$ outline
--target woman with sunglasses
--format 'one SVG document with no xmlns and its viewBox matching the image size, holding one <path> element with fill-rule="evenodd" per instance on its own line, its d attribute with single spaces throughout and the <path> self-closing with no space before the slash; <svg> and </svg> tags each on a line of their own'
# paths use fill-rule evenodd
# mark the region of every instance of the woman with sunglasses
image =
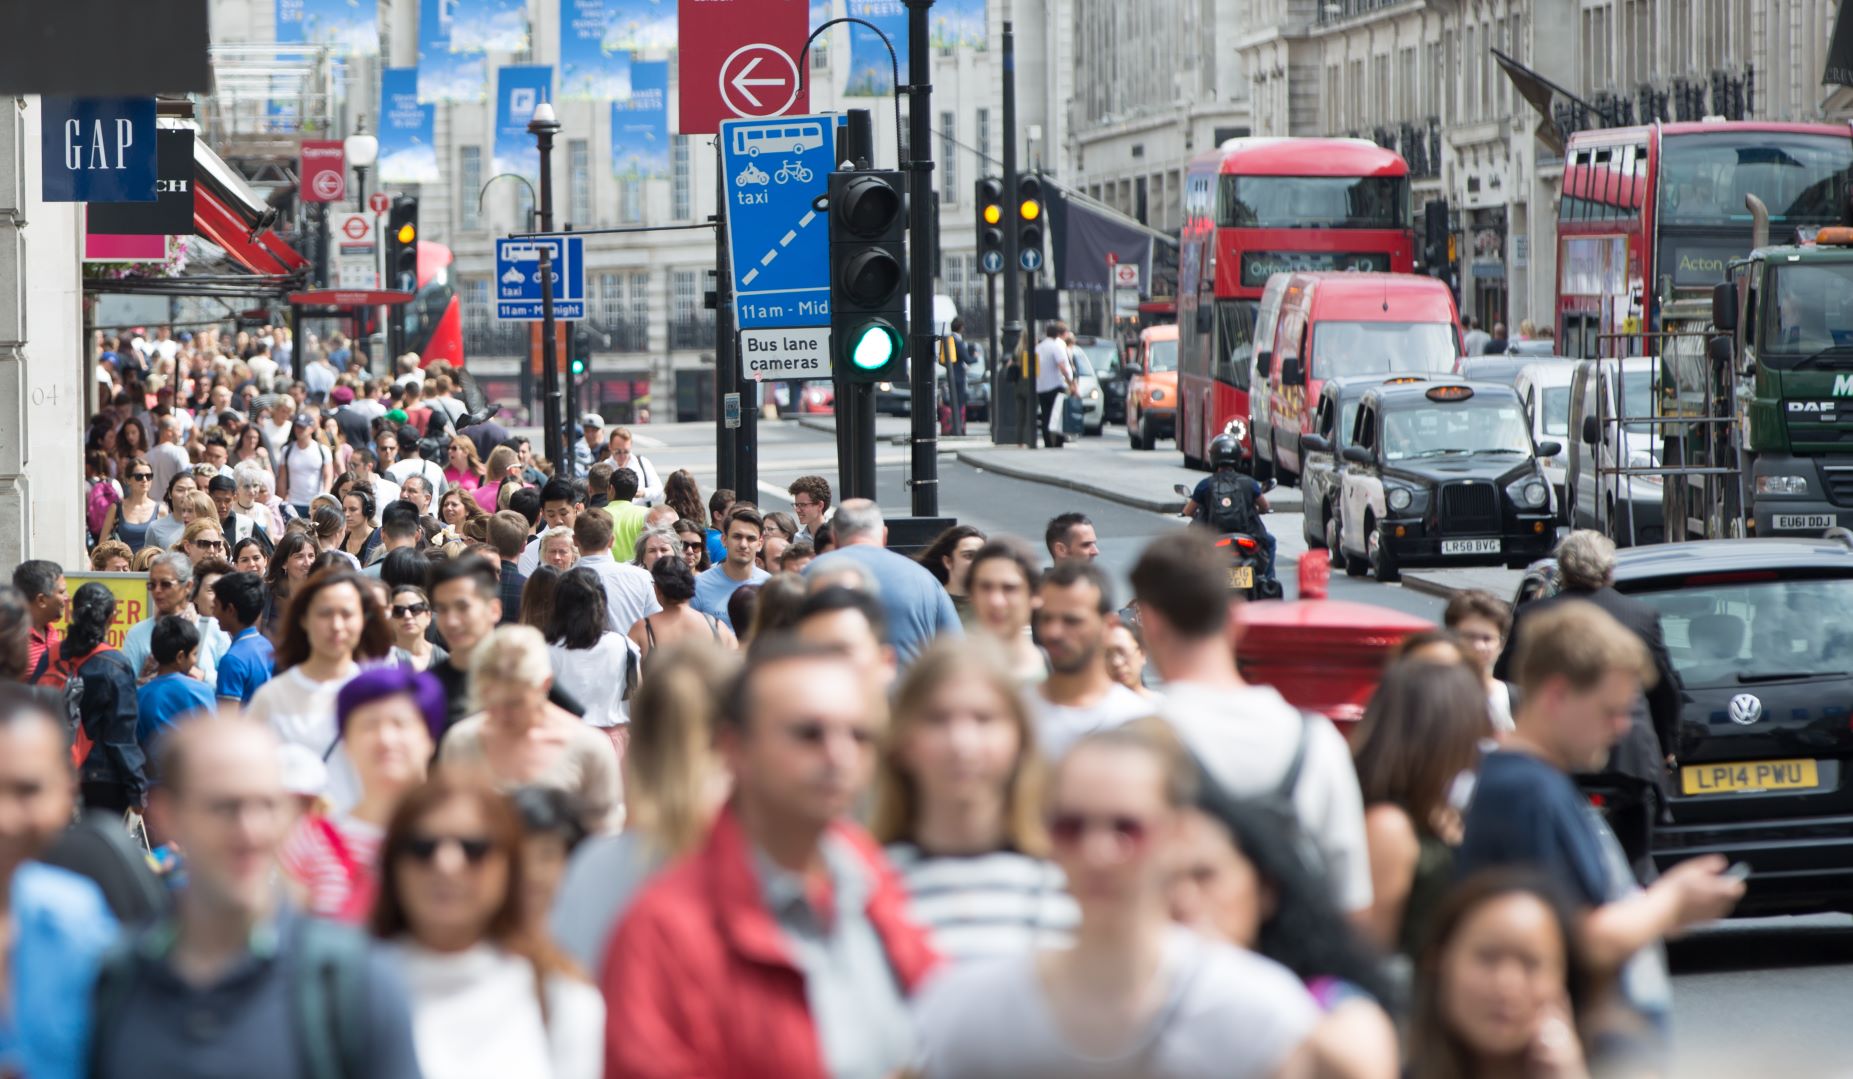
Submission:
<svg viewBox="0 0 1853 1079">
<path fill-rule="evenodd" d="M 184 530 L 180 542 L 174 546 L 195 562 L 211 559 L 224 559 L 227 553 L 223 530 L 217 519 L 208 514 L 192 521 Z"/>
<path fill-rule="evenodd" d="M 335 705 L 335 728 L 358 778 L 358 799 L 348 811 L 327 815 L 306 815 L 300 819 L 281 850 L 279 860 L 283 872 L 305 895 L 304 907 L 312 914 L 354 924 L 364 923 L 378 891 L 379 852 L 387 823 L 406 793 L 423 783 L 445 720 L 443 688 L 430 675 L 389 666 L 362 671 L 338 690 Z"/>
<path fill-rule="evenodd" d="M 138 553 L 149 541 L 148 532 L 161 513 L 161 505 L 150 496 L 149 488 L 154 474 L 151 465 L 138 458 L 124 462 L 125 490 L 121 501 L 110 507 L 99 534 L 105 538 L 115 538 L 127 544 L 133 553 Z"/>
<path fill-rule="evenodd" d="M 448 661 L 449 653 L 446 649 L 430 641 L 428 634 L 432 619 L 432 611 L 427 595 L 421 587 L 401 583 L 393 589 L 391 599 L 390 616 L 395 638 L 395 645 L 408 659 L 413 670 L 422 672 Z"/>
<path fill-rule="evenodd" d="M 441 770 L 435 778 L 409 792 L 394 812 L 384 837 L 380 895 L 370 920 L 373 934 L 386 941 L 404 975 L 412 1007 L 415 1045 L 424 1079 L 475 1079 L 482 1076 L 518 1076 L 535 1079 L 597 1079 L 602 1075 L 605 1014 L 603 999 L 550 944 L 532 934 L 522 912 L 525 884 L 522 824 L 509 800 L 487 786 Z"/>
<path fill-rule="evenodd" d="M 693 572 L 698 574 L 710 568 L 705 529 L 693 519 L 678 519 L 672 527 L 681 546 L 682 555 L 685 562 Z"/>
<path fill-rule="evenodd" d="M 504 791 L 531 784 L 557 787 L 575 798 L 588 833 L 614 832 L 622 822 L 618 753 L 609 737 L 548 700 L 554 677 L 545 639 L 537 629 L 521 625 L 502 625 L 496 629 L 471 655 L 469 684 L 476 713 L 453 726 L 444 737 L 439 756 L 441 765 L 479 778 Z"/>
<path fill-rule="evenodd" d="M 877 797 L 872 827 L 907 888 L 913 919 L 931 933 L 935 952 L 954 961 L 1026 954 L 1041 946 L 1067 942 L 1080 917 L 1059 870 L 1047 860 L 1048 842 L 1042 814 L 1043 763 L 1025 701 L 992 652 L 968 640 L 948 640 L 929 647 L 908 669 L 897 690 L 887 739 L 878 760 Z"/>
<path fill-rule="evenodd" d="M 334 568 L 312 574 L 291 596 L 275 653 L 275 675 L 256 692 L 246 710 L 253 719 L 269 723 L 282 742 L 301 745 L 328 764 L 327 799 L 337 813 L 353 807 L 360 794 L 358 778 L 341 739 L 335 716 L 337 694 L 360 670 L 360 661 L 381 661 L 391 652 L 392 632 L 365 581 L 356 571 Z"/>
<path fill-rule="evenodd" d="M 452 436 L 447 446 L 444 473 L 447 489 L 454 487 L 462 491 L 472 493 L 485 482 L 485 467 L 472 440 L 466 436 L 458 434 Z"/>
<path fill-rule="evenodd" d="M 1083 736 L 1055 767 L 1047 816 L 1052 845 L 1082 914 L 1073 946 L 955 967 L 928 986 L 917 1007 L 927 1076 L 977 1077 L 1036 1075 L 1161 1075 L 1178 1079 L 1222 1079 L 1306 1074 L 1305 1041 L 1318 1019 L 1314 1003 L 1292 974 L 1269 960 L 1196 935 L 1170 921 L 1166 886 L 1185 814 L 1194 797 L 1194 767 L 1168 726 L 1147 720 Z"/>
<path fill-rule="evenodd" d="M 165 515 L 152 525 L 148 533 L 148 543 L 157 546 L 171 548 L 178 540 L 187 525 L 200 517 L 193 496 L 202 494 L 192 473 L 182 472 L 173 476 L 164 499 Z M 214 516 L 216 511 L 209 507 L 205 515 Z M 210 507 L 209 495 L 207 501 Z"/>
</svg>

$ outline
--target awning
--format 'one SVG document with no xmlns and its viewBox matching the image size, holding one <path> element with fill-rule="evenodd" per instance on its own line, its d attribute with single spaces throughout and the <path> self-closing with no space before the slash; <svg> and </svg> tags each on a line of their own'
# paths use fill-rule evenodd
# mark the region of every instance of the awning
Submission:
<svg viewBox="0 0 1853 1079">
<path fill-rule="evenodd" d="M 1108 293 L 1112 291 L 1112 264 L 1133 265 L 1139 268 L 1140 293 L 1149 295 L 1152 282 L 1154 231 L 1116 211 L 1076 197 L 1073 193 L 1055 187 L 1047 200 L 1051 227 L 1053 286 L 1058 289 Z"/>
<path fill-rule="evenodd" d="M 1822 83 L 1853 87 L 1853 15 L 1850 15 L 1848 5 L 1842 3 L 1837 14 L 1825 64 Z"/>
</svg>

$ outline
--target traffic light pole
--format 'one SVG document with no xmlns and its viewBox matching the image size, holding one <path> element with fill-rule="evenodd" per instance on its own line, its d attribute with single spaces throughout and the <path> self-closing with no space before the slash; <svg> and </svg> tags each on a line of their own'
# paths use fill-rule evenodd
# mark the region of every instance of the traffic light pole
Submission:
<svg viewBox="0 0 1853 1079">
<path fill-rule="evenodd" d="M 909 200 L 910 351 L 911 415 L 911 513 L 918 518 L 938 516 L 936 363 L 937 337 L 933 320 L 933 268 L 938 242 L 932 190 L 930 35 L 929 14 L 934 0 L 906 0 L 909 20 Z"/>
<path fill-rule="evenodd" d="M 1028 366 L 1020 361 L 1019 353 L 1022 342 L 1022 287 L 1019 272 L 1019 249 L 1015 193 L 1017 189 L 1015 52 L 1013 22 L 1006 20 L 1003 25 L 1002 44 L 1002 68 L 1003 188 L 1011 202 L 1005 214 L 1003 275 L 1004 315 L 1002 350 L 1018 374 L 1013 382 L 1002 377 L 1006 368 L 1001 357 L 994 359 L 994 388 L 992 408 L 1009 407 L 1015 409 L 1017 443 L 1032 447 L 1036 445 L 1033 377 Z M 1006 403 L 995 390 L 1006 386 L 1013 388 Z M 1032 404 L 1026 416 L 1024 405 L 1026 397 Z"/>
<path fill-rule="evenodd" d="M 716 231 L 717 254 L 716 273 L 716 342 L 715 361 L 717 401 L 716 418 L 717 489 L 733 490 L 738 501 L 757 503 L 756 411 L 741 370 L 734 318 L 733 273 L 727 240 L 728 192 L 720 137 L 715 137 L 717 200 Z M 728 425 L 728 400 L 738 401 L 737 425 Z"/>
<path fill-rule="evenodd" d="M 550 246 L 539 245 L 539 270 L 542 288 L 542 355 L 544 386 L 544 452 L 558 474 L 563 474 L 562 435 L 557 344 L 555 336 L 554 305 L 555 290 Z"/>
<path fill-rule="evenodd" d="M 875 385 L 851 377 L 846 365 L 840 362 L 841 354 L 833 340 L 833 370 L 840 500 L 850 498 L 876 499 L 875 450 Z M 839 166 L 846 162 L 855 168 L 867 168 L 873 156 L 872 118 L 868 110 L 852 109 L 847 112 L 847 122 L 837 128 L 837 159 Z"/>
</svg>

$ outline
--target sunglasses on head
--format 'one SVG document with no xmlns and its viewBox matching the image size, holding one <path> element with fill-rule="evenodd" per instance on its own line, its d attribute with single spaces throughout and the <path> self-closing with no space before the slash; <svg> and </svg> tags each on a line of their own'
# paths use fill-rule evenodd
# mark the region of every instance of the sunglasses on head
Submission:
<svg viewBox="0 0 1853 1079">
<path fill-rule="evenodd" d="M 415 616 L 421 616 L 429 613 L 430 609 L 428 604 L 420 602 L 409 605 L 392 605 L 390 614 L 395 618 L 403 618 Z"/>
<path fill-rule="evenodd" d="M 414 837 L 406 841 L 403 853 L 421 862 L 429 864 L 434 861 L 439 851 L 449 844 L 456 844 L 464 859 L 471 865 L 480 865 L 494 848 L 493 841 L 484 837 L 469 837 L 443 836 L 439 837 Z"/>
<path fill-rule="evenodd" d="M 1094 829 L 1106 830 L 1124 848 L 1129 850 L 1143 845 L 1149 834 L 1148 823 L 1137 818 L 1110 816 L 1097 817 L 1078 813 L 1057 813 L 1049 818 L 1048 829 L 1051 840 L 1058 845 L 1071 847 L 1080 845 Z"/>
</svg>

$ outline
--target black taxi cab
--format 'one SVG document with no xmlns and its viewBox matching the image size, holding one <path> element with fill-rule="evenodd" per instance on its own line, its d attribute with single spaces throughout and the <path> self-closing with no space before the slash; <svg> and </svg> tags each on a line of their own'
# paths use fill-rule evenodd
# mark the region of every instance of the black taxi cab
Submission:
<svg viewBox="0 0 1853 1079">
<path fill-rule="evenodd" d="M 1308 547 L 1337 549 L 1332 541 L 1337 531 L 1337 508 L 1344 463 L 1341 455 L 1349 442 L 1357 411 L 1366 392 L 1374 387 L 1427 381 L 1424 375 L 1399 375 L 1391 378 L 1380 374 L 1333 378 L 1322 384 L 1311 433 L 1302 436 L 1302 468 L 1300 483 L 1304 508 L 1302 516 L 1303 537 Z"/>
<path fill-rule="evenodd" d="M 1519 569 L 1550 551 L 1556 538 L 1550 491 L 1538 460 L 1563 452 L 1559 442 L 1534 443 L 1524 407 L 1514 388 L 1494 383 L 1434 380 L 1381 385 L 1364 393 L 1341 457 L 1345 464 L 1339 486 L 1335 559 L 1342 558 L 1350 576 L 1372 575 L 1383 582 L 1398 581 L 1402 567 L 1507 564 Z"/>
</svg>

